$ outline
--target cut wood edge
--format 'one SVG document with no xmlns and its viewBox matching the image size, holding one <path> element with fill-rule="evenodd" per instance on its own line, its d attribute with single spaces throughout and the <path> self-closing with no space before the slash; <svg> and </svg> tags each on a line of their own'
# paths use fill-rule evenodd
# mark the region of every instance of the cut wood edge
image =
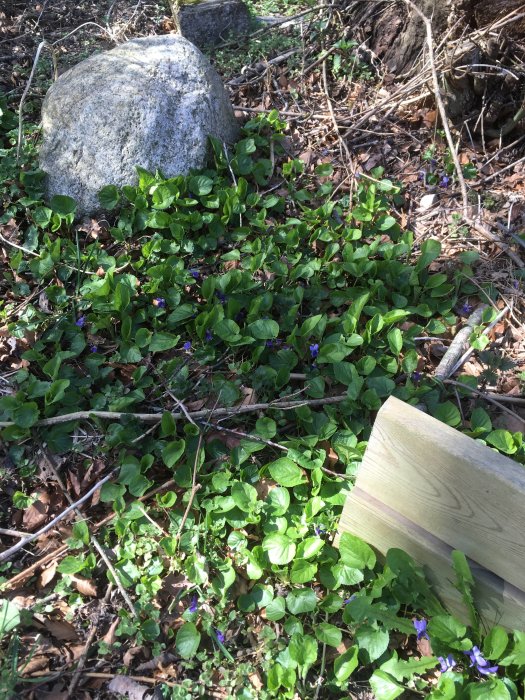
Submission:
<svg viewBox="0 0 525 700">
<path fill-rule="evenodd" d="M 458 590 L 454 587 L 455 577 L 451 559 L 452 547 L 356 486 L 348 497 L 342 513 L 338 534 L 335 541 L 337 547 L 342 532 L 350 532 L 366 541 L 383 556 L 392 548 L 402 549 L 421 565 L 437 595 L 447 609 L 465 623 L 470 622 L 466 607 Z M 471 570 L 476 582 L 474 593 L 476 608 L 486 629 L 498 624 L 508 629 L 525 629 L 525 593 L 476 563 L 470 560 Z"/>
</svg>

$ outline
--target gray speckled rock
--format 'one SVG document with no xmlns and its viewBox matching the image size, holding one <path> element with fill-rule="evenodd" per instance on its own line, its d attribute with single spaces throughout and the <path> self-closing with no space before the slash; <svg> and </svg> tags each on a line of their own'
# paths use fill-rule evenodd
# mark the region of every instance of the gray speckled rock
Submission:
<svg viewBox="0 0 525 700">
<path fill-rule="evenodd" d="M 151 171 L 158 169 L 167 177 L 188 173 L 190 169 L 204 167 L 208 153 L 207 136 L 212 135 L 230 144 L 237 140 L 238 128 L 229 99 L 216 71 L 196 47 L 183 37 L 168 35 L 132 40 L 110 51 L 94 55 L 63 74 L 49 90 L 43 104 L 43 141 L 40 154 L 40 166 L 46 173 L 47 195 L 64 194 L 73 197 L 78 203 L 77 215 L 101 212 L 97 193 L 106 184 L 122 185 L 135 183 L 137 179 L 135 167 L 140 166 Z"/>
</svg>

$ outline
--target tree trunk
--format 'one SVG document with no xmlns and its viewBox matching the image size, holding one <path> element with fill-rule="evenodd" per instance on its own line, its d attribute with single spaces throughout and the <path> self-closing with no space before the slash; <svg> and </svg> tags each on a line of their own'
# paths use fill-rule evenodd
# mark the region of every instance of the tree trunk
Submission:
<svg viewBox="0 0 525 700">
<path fill-rule="evenodd" d="M 388 71 L 396 75 L 401 75 L 413 67 L 424 48 L 425 40 L 425 31 L 423 21 L 403 0 L 379 3 L 358 2 L 355 14 L 356 21 L 365 28 L 365 32 L 369 40 L 369 46 L 382 60 Z M 505 25 L 503 32 L 504 37 L 518 40 L 523 38 L 525 29 L 525 0 L 414 0 L 414 4 L 432 21 L 434 36 L 438 43 L 443 37 L 445 32 L 450 31 L 450 39 L 489 25 L 508 16 L 513 12 L 517 15 L 524 15 Z"/>
<path fill-rule="evenodd" d="M 525 74 L 523 70 L 525 59 L 525 0 L 412 0 L 422 13 L 432 21 L 434 53 L 449 117 L 468 123 L 470 130 L 492 138 L 501 138 L 516 130 L 523 131 L 525 127 Z M 401 0 L 369 3 L 357 0 L 350 9 L 351 18 L 364 34 L 368 45 L 382 61 L 392 80 L 399 81 L 417 74 L 425 75 L 430 85 L 432 80 L 429 70 L 427 38 L 424 22 L 407 1 Z"/>
</svg>

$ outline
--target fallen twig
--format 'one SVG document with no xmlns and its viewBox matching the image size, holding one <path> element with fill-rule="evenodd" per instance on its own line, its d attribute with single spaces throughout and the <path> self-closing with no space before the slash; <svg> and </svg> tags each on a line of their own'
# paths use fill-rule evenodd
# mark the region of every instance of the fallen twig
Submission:
<svg viewBox="0 0 525 700">
<path fill-rule="evenodd" d="M 247 67 L 244 73 L 226 82 L 226 85 L 231 86 L 239 86 L 251 81 L 255 78 L 261 78 L 270 65 L 278 65 L 284 62 L 294 55 L 298 53 L 301 49 L 293 49 L 266 61 L 259 61 L 256 63 Z"/>
<path fill-rule="evenodd" d="M 485 184 L 498 177 L 505 172 L 513 168 L 517 165 L 525 160 L 525 156 L 520 158 L 508 165 L 502 168 L 496 172 L 484 178 L 483 183 Z"/>
<path fill-rule="evenodd" d="M 3 584 L 5 589 L 12 589 L 18 584 L 24 581 L 39 568 L 60 557 L 69 550 L 68 544 L 61 546 L 45 555 L 31 565 L 27 567 Z M 175 481 L 172 478 L 160 486 L 155 488 L 137 499 L 138 502 L 142 502 L 163 491 L 175 485 Z M 97 531 L 117 516 L 114 511 L 93 526 L 93 531 Z"/>
<path fill-rule="evenodd" d="M 483 312 L 488 307 L 484 303 L 474 311 L 466 321 L 464 326 L 457 333 L 435 371 L 434 376 L 438 379 L 442 380 L 447 379 L 455 373 L 464 363 L 474 351 L 472 347 L 464 351 L 466 345 L 471 334 L 475 327 L 481 323 Z M 486 328 L 482 331 L 482 335 L 487 335 L 494 326 L 507 314 L 510 309 L 507 305 Z"/>
<path fill-rule="evenodd" d="M 226 48 L 232 46 L 236 46 L 241 45 L 259 35 L 286 23 L 293 24 L 295 20 L 319 10 L 335 8 L 335 4 L 321 4 L 302 11 L 296 14 L 282 19 L 267 25 L 253 32 L 249 33 L 242 37 L 219 44 L 215 47 L 216 50 Z"/>
<path fill-rule="evenodd" d="M 40 257 L 38 253 L 35 253 L 35 252 L 21 246 L 7 239 L 0 233 L 0 241 L 1 241 L 10 246 L 25 253 L 25 254 L 30 255 L 36 257 Z"/>
<path fill-rule="evenodd" d="M 109 582 L 104 598 L 100 603 L 95 617 L 92 621 L 90 630 L 80 657 L 72 678 L 67 690 L 67 700 L 74 697 L 73 694 L 80 679 L 81 674 L 85 665 L 89 651 L 95 637 L 100 619 L 101 619 L 103 609 L 109 600 L 112 592 L 113 584 Z"/>
<path fill-rule="evenodd" d="M 289 452 L 289 448 L 273 441 L 265 439 L 259 436 L 254 435 L 237 430 L 226 428 L 215 423 L 210 422 L 198 421 L 202 424 L 222 432 L 226 432 L 226 433 L 264 444 L 284 452 Z M 333 471 L 323 466 L 321 468 L 326 474 L 346 480 L 352 480 L 353 477 Z"/>
<path fill-rule="evenodd" d="M 474 352 L 476 348 L 470 347 L 463 354 L 452 367 L 448 373 L 446 377 L 447 378 L 455 374 L 463 365 L 466 361 Z M 494 327 L 510 310 L 510 309 L 507 305 L 503 310 L 499 312 L 495 319 L 482 331 L 481 335 L 487 335 Z"/>
<path fill-rule="evenodd" d="M 459 330 L 441 360 L 433 375 L 439 380 L 447 379 L 453 372 L 453 368 L 461 355 L 475 326 L 481 322 L 483 311 L 488 307 L 485 305 L 480 305 L 470 316 L 466 321 L 465 325 Z"/>
<path fill-rule="evenodd" d="M 435 60 L 431 20 L 418 8 L 412 0 L 404 0 L 406 4 L 412 8 L 425 24 L 427 46 L 429 54 L 429 62 L 432 76 L 433 88 L 436 104 L 438 110 L 449 149 L 454 165 L 461 191 L 464 217 L 468 219 L 468 193 L 462 169 L 450 130 L 446 109 L 441 94 L 438 75 Z"/>
<path fill-rule="evenodd" d="M 42 419 L 36 422 L 33 427 L 41 427 L 79 420 L 87 420 L 95 418 L 110 420 L 121 420 L 127 418 L 133 418 L 141 422 L 157 423 L 161 421 L 163 413 L 131 413 L 94 410 L 90 411 L 80 411 Z M 321 399 L 307 399 L 299 401 L 282 401 L 265 403 L 229 408 L 214 409 L 212 414 L 231 417 L 245 413 L 270 409 L 289 410 L 304 406 L 313 406 L 340 403 L 348 398 L 346 394 L 338 396 L 328 397 Z M 194 419 L 209 416 L 213 409 L 206 409 L 187 413 Z M 175 421 L 186 418 L 184 412 L 170 414 Z M 0 428 L 9 427 L 16 424 L 12 421 L 0 421 Z"/>
<path fill-rule="evenodd" d="M 100 672 L 82 671 L 81 674 L 87 678 L 91 678 L 109 680 L 122 677 L 138 682 L 148 683 L 154 685 L 159 683 L 171 687 L 182 687 L 182 683 L 176 683 L 163 679 L 143 676 L 125 675 L 117 673 L 106 673 Z M 36 678 L 50 676 L 50 681 L 51 680 L 73 672 L 66 670 L 61 670 L 55 675 L 50 675 L 48 671 L 37 671 L 22 677 L 27 678 Z"/>
<path fill-rule="evenodd" d="M 93 533 L 90 533 L 90 538 L 93 545 L 109 571 L 112 575 L 116 585 L 121 595 L 128 607 L 133 617 L 138 617 L 135 608 L 129 596 L 121 583 L 119 575 L 102 547 Z M 74 511 L 78 520 L 83 519 L 83 515 L 74 503 L 72 498 L 65 486 L 52 460 L 44 450 L 43 456 L 47 463 L 63 493 L 71 505 L 74 506 Z"/>
<path fill-rule="evenodd" d="M 334 129 L 338 139 L 339 143 L 341 157 L 343 160 L 343 150 L 345 151 L 348 161 L 351 162 L 351 155 L 347 144 L 341 135 L 340 130 L 334 111 L 328 87 L 327 68 L 326 57 L 322 64 L 323 88 Z"/>
<path fill-rule="evenodd" d="M 521 422 L 521 423 L 525 428 L 525 419 L 515 412 L 500 403 L 499 399 L 493 398 L 494 394 L 489 394 L 481 391 L 461 382 L 449 379 L 445 379 L 443 383 L 457 387 L 470 392 L 496 406 L 501 410 Z"/>
<path fill-rule="evenodd" d="M 150 369 L 154 372 L 166 390 L 166 392 L 175 403 L 174 409 L 180 407 L 188 421 L 194 425 L 196 425 L 194 421 L 188 411 L 184 403 L 179 399 L 174 394 L 170 389 L 167 383 L 164 378 L 156 369 L 152 363 L 148 361 L 147 364 Z"/>
<path fill-rule="evenodd" d="M 505 394 L 500 394 L 492 392 L 486 392 L 485 396 L 499 402 L 506 403 L 511 403 L 522 406 L 525 406 L 525 396 L 516 396 Z"/>
<path fill-rule="evenodd" d="M 20 538 L 24 538 L 30 536 L 30 533 L 9 529 L 4 528 L 0 528 L 0 535 L 4 535 L 12 537 Z"/>
<path fill-rule="evenodd" d="M 258 114 L 268 114 L 272 112 L 277 112 L 281 116 L 306 121 L 310 119 L 325 121 L 328 115 L 321 113 L 314 113 L 292 112 L 280 110 L 276 108 L 272 109 L 256 108 L 239 105 L 233 105 L 233 109 L 235 110 Z"/>
<path fill-rule="evenodd" d="M 197 483 L 197 476 L 198 462 L 202 445 L 203 435 L 201 431 L 199 438 L 194 462 L 192 478 L 192 485 L 188 503 L 180 523 L 176 537 L 178 542 L 179 542 L 186 521 L 192 506 L 196 493 L 201 487 L 201 485 Z"/>
<path fill-rule="evenodd" d="M 471 219 L 465 219 L 466 223 L 472 227 L 486 239 L 493 243 L 504 252 L 508 255 L 508 256 L 519 268 L 523 268 L 525 264 L 516 253 L 515 253 L 498 237 L 481 224 L 476 222 Z"/>
<path fill-rule="evenodd" d="M 101 488 L 103 484 L 110 480 L 114 474 L 119 470 L 115 467 L 108 475 L 98 482 L 83 496 L 79 500 L 68 506 L 65 510 L 36 532 L 23 539 L 15 545 L 1 553 L 0 554 L 0 562 L 6 561 L 14 554 L 22 549 L 28 544 L 36 539 L 50 530 L 59 522 L 71 512 L 91 497 L 97 490 Z"/>
<path fill-rule="evenodd" d="M 19 105 L 19 116 L 18 131 L 17 146 L 16 159 L 18 164 L 22 142 L 23 122 L 23 109 L 27 95 L 31 86 L 32 82 L 38 63 L 41 52 L 45 46 L 48 46 L 48 42 L 44 39 L 38 45 L 33 64 L 27 83 L 22 95 Z"/>
</svg>

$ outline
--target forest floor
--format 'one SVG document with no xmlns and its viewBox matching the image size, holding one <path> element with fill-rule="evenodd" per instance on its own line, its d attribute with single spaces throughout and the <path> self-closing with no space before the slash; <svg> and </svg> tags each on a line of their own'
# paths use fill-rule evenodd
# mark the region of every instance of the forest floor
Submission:
<svg viewBox="0 0 525 700">
<path fill-rule="evenodd" d="M 15 125 L 0 138 L 4 160 L 0 190 L 6 212 L 0 220 L 3 306 L 0 311 L 0 367 L 4 432 L 0 519 L 2 550 L 43 527 L 108 474 L 118 478 L 91 499 L 76 522 L 72 514 L 0 567 L 1 596 L 23 612 L 0 606 L 0 690 L 6 697 L 53 698 L 238 698 L 419 697 L 443 686 L 426 635 L 410 636 L 412 612 L 434 604 L 425 588 L 407 601 L 383 571 L 373 578 L 375 556 L 351 543 L 341 561 L 331 543 L 344 498 L 357 470 L 378 406 L 393 391 L 412 402 L 427 400 L 430 413 L 524 463 L 525 309 L 525 134 L 515 132 L 503 140 L 481 138 L 465 121 L 453 125 L 453 136 L 477 227 L 464 222 L 460 182 L 429 88 L 396 81 L 364 44 L 364 27 L 346 25 L 344 2 L 327 9 L 307 2 L 281 3 L 263 0 L 250 4 L 257 15 L 290 14 L 288 23 L 254 26 L 255 35 L 206 51 L 228 88 L 237 118 L 246 126 L 245 149 L 258 148 L 245 178 L 265 202 L 245 205 L 256 226 L 269 221 L 277 228 L 267 249 L 247 236 L 240 259 L 229 249 L 214 263 L 207 249 L 180 252 L 201 291 L 178 278 L 166 286 L 151 287 L 155 309 L 144 334 L 143 359 L 112 356 L 114 340 L 101 320 L 107 312 L 90 287 L 32 267 L 29 227 L 41 200 L 25 204 L 14 157 Z M 24 102 L 25 170 L 33 170 L 40 137 L 40 107 L 53 78 L 93 53 L 135 37 L 174 31 L 164 2 L 12 1 L 0 13 L 0 108 L 15 111 L 26 89 L 38 45 L 44 38 L 54 51 L 44 49 Z M 73 375 L 45 368 L 59 345 L 25 354 L 50 337 L 48 302 L 59 315 L 74 312 L 79 333 L 92 324 L 85 341 L 108 366 L 85 364 L 103 389 L 88 409 L 209 412 L 208 424 L 190 421 L 181 431 L 164 418 L 159 437 L 123 421 L 123 434 L 98 422 L 34 433 L 41 419 L 55 416 L 56 393 L 73 407 Z M 362 303 L 368 316 L 381 318 L 376 340 L 356 322 L 349 335 L 363 345 L 355 377 L 335 336 L 336 324 L 359 299 L 358 290 L 346 297 L 345 264 L 377 300 Z M 138 277 L 153 252 L 117 241 L 100 221 L 90 220 L 75 229 L 86 234 L 86 267 L 99 255 L 101 268 L 124 261 Z M 475 329 L 472 352 L 455 369 L 464 385 L 437 386 L 431 380 L 460 325 L 484 304 L 489 310 Z M 378 600 L 400 617 L 387 631 L 348 604 L 360 591 L 367 595 L 374 582 L 390 592 Z M 361 266 L 361 253 L 345 259 L 338 236 L 343 222 L 353 221 L 350 242 L 358 252 L 361 235 L 368 255 L 399 261 L 399 289 L 381 265 Z M 205 325 L 192 321 L 212 278 L 216 312 L 208 308 Z M 346 397 L 362 402 L 357 411 L 310 410 Z M 231 195 L 218 165 L 216 176 L 205 175 L 219 197 Z M 41 412 L 20 421 L 12 404 L 15 382 L 23 393 L 20 413 Z M 389 307 L 402 306 L 397 332 L 387 333 Z M 229 428 L 213 416 L 217 409 L 237 409 Z M 407 279 L 421 255 L 429 257 L 416 284 Z M 240 418 L 238 408 L 260 405 L 256 420 Z M 264 341 L 251 356 L 240 347 L 246 321 L 244 341 Z M 73 230 L 67 213 L 56 212 L 59 231 Z M 171 355 L 174 332 L 186 338 L 185 349 Z M 185 312 L 176 322 L 163 317 L 165 305 Z M 304 397 L 293 416 L 279 402 Z M 54 229 L 40 232 L 51 257 Z M 295 225 L 309 241 L 307 252 L 291 232 Z M 148 364 L 154 357 L 168 372 L 163 377 Z M 255 291 L 241 274 L 248 270 L 261 289 Z M 57 289 L 65 287 L 74 303 L 69 308 Z M 104 550 L 116 568 L 108 580 Z M 394 669 L 398 655 L 413 671 Z M 152 332 L 159 349 L 145 353 Z M 118 549 L 120 537 L 131 550 L 128 558 Z M 287 292 L 275 280 L 290 274 Z M 185 450 L 189 461 L 175 469 Z M 256 163 L 270 170 L 259 177 Z M 470 669 L 459 666 L 467 684 Z M 232 242 L 243 240 L 235 227 Z M 202 464 L 202 484 L 195 476 Z"/>
</svg>

